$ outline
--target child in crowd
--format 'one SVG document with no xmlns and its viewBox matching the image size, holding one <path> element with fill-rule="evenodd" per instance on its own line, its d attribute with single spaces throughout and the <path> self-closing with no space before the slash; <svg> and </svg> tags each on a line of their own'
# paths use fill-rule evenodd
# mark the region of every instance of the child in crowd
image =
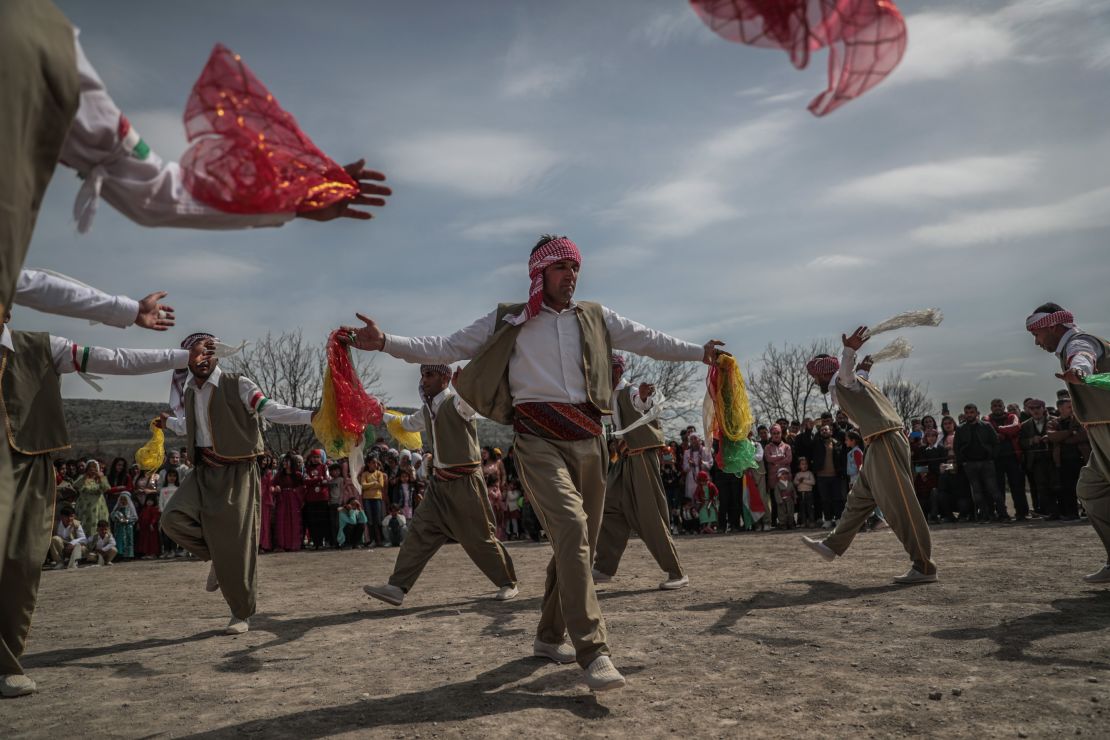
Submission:
<svg viewBox="0 0 1110 740">
<path fill-rule="evenodd" d="M 863 441 L 859 433 L 855 431 L 849 431 L 846 435 L 845 440 L 845 444 L 847 448 L 847 466 L 846 471 L 849 478 L 849 485 L 853 486 L 858 478 L 864 460 Z"/>
<path fill-rule="evenodd" d="M 709 481 L 709 474 L 703 470 L 696 474 L 695 502 L 698 507 L 699 520 L 701 533 L 716 533 L 716 523 L 718 519 L 719 493 L 715 485 Z"/>
<path fill-rule="evenodd" d="M 89 562 L 94 562 L 98 565 L 111 565 L 118 552 L 116 540 L 109 531 L 109 523 L 105 520 L 99 520 L 97 527 L 97 533 L 89 540 L 86 558 Z"/>
<path fill-rule="evenodd" d="M 506 527 L 507 535 L 510 540 L 521 538 L 521 532 L 520 528 L 521 518 L 522 492 L 518 481 L 513 480 L 507 484 L 506 495 Z"/>
<path fill-rule="evenodd" d="M 138 519 L 138 534 L 136 551 L 141 558 L 150 557 L 158 557 L 162 548 L 162 540 L 159 526 L 161 511 L 155 498 L 149 497 Z"/>
<path fill-rule="evenodd" d="M 686 500 L 683 506 L 681 515 L 682 525 L 682 531 L 686 534 L 694 534 L 698 532 L 700 518 L 697 506 L 692 500 Z"/>
<path fill-rule="evenodd" d="M 538 517 L 527 496 L 522 495 L 521 500 L 521 522 L 525 533 L 533 542 L 538 543 L 541 539 L 541 527 Z"/>
<path fill-rule="evenodd" d="M 391 503 L 388 516 L 384 524 L 384 528 L 388 534 L 389 544 L 395 547 L 399 547 L 403 541 L 407 523 L 407 519 L 401 511 L 401 508 L 395 503 Z"/>
<path fill-rule="evenodd" d="M 809 463 L 807 457 L 800 457 L 798 461 L 799 471 L 794 477 L 794 485 L 797 497 L 796 504 L 802 527 L 811 528 L 815 527 L 813 492 L 816 483 L 816 479 L 813 473 L 809 468 Z"/>
<path fill-rule="evenodd" d="M 358 548 L 362 543 L 362 538 L 366 529 L 367 519 L 359 498 L 349 498 L 345 505 L 338 509 L 338 522 L 337 545 L 341 550 L 349 546 L 352 550 Z"/>
<path fill-rule="evenodd" d="M 128 559 L 135 557 L 135 527 L 139 519 L 138 515 L 129 492 L 124 491 L 119 494 L 110 516 L 116 548 L 120 557 Z"/>
<path fill-rule="evenodd" d="M 158 503 L 159 512 L 164 511 L 180 483 L 178 469 L 172 466 L 165 469 L 162 486 L 159 492 Z M 160 533 L 160 537 L 162 549 L 161 557 L 165 558 L 178 557 L 183 554 L 183 550 L 177 547 L 176 543 L 164 533 Z"/>
<path fill-rule="evenodd" d="M 778 518 L 780 525 L 786 529 L 793 529 L 795 525 L 795 490 L 789 467 L 780 467 L 777 473 L 778 480 L 775 487 L 775 495 L 778 508 Z"/>
<path fill-rule="evenodd" d="M 328 486 L 329 476 L 325 455 L 321 448 L 310 452 L 305 469 L 306 502 L 304 506 L 305 524 L 308 530 L 313 547 L 316 551 L 329 544 L 331 523 L 329 512 L 329 490 Z"/>
<path fill-rule="evenodd" d="M 340 543 L 339 534 L 341 529 L 340 518 L 340 511 L 344 508 L 345 494 L 345 481 L 343 473 L 343 466 L 339 463 L 333 462 L 328 465 L 329 480 L 327 484 L 328 488 L 329 520 L 329 541 L 338 547 Z"/>
</svg>

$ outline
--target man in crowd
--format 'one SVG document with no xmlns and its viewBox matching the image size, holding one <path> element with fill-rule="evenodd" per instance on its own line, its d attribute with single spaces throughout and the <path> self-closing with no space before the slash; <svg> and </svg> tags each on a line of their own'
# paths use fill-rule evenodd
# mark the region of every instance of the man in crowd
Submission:
<svg viewBox="0 0 1110 740">
<path fill-rule="evenodd" d="M 360 315 L 364 328 L 343 328 L 354 335 L 352 344 L 361 349 L 382 351 L 409 362 L 442 363 L 472 360 L 455 381 L 460 396 L 483 416 L 514 427 L 518 474 L 553 548 L 536 639 L 547 646 L 542 655 L 556 654 L 559 661 L 575 659 L 584 670 L 586 683 L 593 691 L 620 688 L 625 682 L 610 660 L 606 626 L 597 600 L 591 570 L 602 514 L 608 458 L 600 417 L 611 413 L 612 381 L 609 362 L 614 348 L 663 360 L 716 362 L 720 341 L 712 340 L 701 347 L 666 335 L 629 320 L 597 303 L 573 301 L 582 258 L 577 246 L 568 238 L 544 235 L 529 256 L 530 291 L 527 303 L 503 304 L 452 336 L 408 338 L 384 333 L 373 320 Z M 568 631 L 574 648 L 563 645 Z"/>
<path fill-rule="evenodd" d="M 1110 341 L 1078 329 L 1073 314 L 1054 303 L 1047 303 L 1038 307 L 1026 320 L 1026 329 L 1032 333 L 1037 346 L 1059 357 L 1061 372 L 1055 375 L 1068 384 L 1076 418 L 1086 430 L 1091 448 L 1089 459 L 1080 472 L 1076 494 L 1082 501 L 1090 522 L 1099 536 L 1106 552 L 1106 560 L 1100 569 L 1083 577 L 1088 583 L 1110 583 L 1110 391 L 1087 383 L 1086 379 L 1095 374 L 1110 372 Z"/>
<path fill-rule="evenodd" d="M 1022 470 L 1020 441 L 1021 425 L 1018 415 L 1007 410 L 1002 399 L 992 399 L 991 404 L 991 411 L 986 420 L 994 429 L 999 438 L 995 461 L 997 487 L 1004 501 L 1005 490 L 1008 483 L 1015 512 L 1015 520 L 1024 521 L 1028 518 L 1029 510 L 1028 501 L 1025 494 L 1025 478 Z"/>
<path fill-rule="evenodd" d="M 1074 415 L 1072 402 L 1065 389 L 1064 396 L 1058 397 L 1057 404 L 1058 416 L 1049 420 L 1047 438 L 1051 446 L 1060 519 L 1066 521 L 1078 520 L 1078 509 L 1077 490 L 1080 473 L 1091 451 L 1087 431 Z"/>
<path fill-rule="evenodd" d="M 822 423 L 818 436 L 811 448 L 810 467 L 816 478 L 814 509 L 821 513 L 824 528 L 829 529 L 834 527 L 843 507 L 847 460 L 844 446 L 834 435 L 833 427 L 828 423 Z"/>
<path fill-rule="evenodd" d="M 998 444 L 998 436 L 993 427 L 981 419 L 976 403 L 967 403 L 964 408 L 963 421 L 956 430 L 954 446 L 957 469 L 962 470 L 970 486 L 977 521 L 1008 521 L 1003 494 L 998 490 L 996 470 L 994 460 Z"/>
<path fill-rule="evenodd" d="M 87 542 L 87 537 L 82 525 L 76 518 L 75 511 L 72 507 L 66 506 L 61 509 L 60 516 L 53 535 L 50 540 L 49 557 L 55 564 L 55 569 L 64 569 L 68 558 L 69 568 L 76 568 L 83 555 L 83 549 Z"/>
<path fill-rule="evenodd" d="M 1054 466 L 1048 438 L 1049 422 L 1044 401 L 1030 398 L 1024 404 L 1031 417 L 1021 424 L 1020 443 L 1023 455 L 1024 467 L 1030 483 L 1031 495 L 1036 508 L 1051 520 L 1060 520 L 1060 509 L 1054 482 Z"/>
</svg>

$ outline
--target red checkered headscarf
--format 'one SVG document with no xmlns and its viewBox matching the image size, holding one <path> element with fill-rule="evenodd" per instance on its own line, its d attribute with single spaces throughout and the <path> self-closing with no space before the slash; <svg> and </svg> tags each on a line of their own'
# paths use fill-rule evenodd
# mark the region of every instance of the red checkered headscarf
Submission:
<svg viewBox="0 0 1110 740">
<path fill-rule="evenodd" d="M 838 371 L 840 366 L 839 360 L 831 356 L 825 356 L 821 357 L 814 357 L 806 364 L 806 370 L 811 376 L 815 378 Z"/>
<path fill-rule="evenodd" d="M 185 411 L 184 404 L 185 385 L 189 374 L 188 368 L 175 369 L 171 377 L 171 384 L 169 404 L 175 416 L 182 417 Z M 196 332 L 185 338 L 179 346 L 184 350 L 191 350 L 193 346 L 202 341 L 217 339 L 215 335 L 205 332 Z"/>
<path fill-rule="evenodd" d="M 452 374 L 452 370 L 450 366 L 446 364 L 421 364 L 419 369 L 421 374 L 425 372 L 434 372 L 450 376 Z"/>
<path fill-rule="evenodd" d="M 529 259 L 529 276 L 531 281 L 528 300 L 524 309 L 520 314 L 505 317 L 505 321 L 515 325 L 521 325 L 538 313 L 543 302 L 544 272 L 548 266 L 564 260 L 572 260 L 581 265 L 581 258 L 579 250 L 575 243 L 568 238 L 562 237 L 548 242 L 535 251 Z"/>
<path fill-rule="evenodd" d="M 612 367 L 620 368 L 622 372 L 625 370 L 626 364 L 626 360 L 624 356 L 616 353 L 611 353 L 611 363 Z"/>
<path fill-rule="evenodd" d="M 1073 314 L 1066 310 L 1062 310 L 1049 313 L 1041 312 L 1036 312 L 1030 315 L 1026 321 L 1026 327 L 1028 331 L 1044 329 L 1060 325 L 1069 326 L 1074 325 L 1075 321 Z"/>
</svg>

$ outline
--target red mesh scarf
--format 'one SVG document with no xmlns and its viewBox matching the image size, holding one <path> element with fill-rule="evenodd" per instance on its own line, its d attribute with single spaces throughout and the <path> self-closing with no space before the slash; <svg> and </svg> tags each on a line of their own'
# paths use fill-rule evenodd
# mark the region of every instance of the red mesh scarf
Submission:
<svg viewBox="0 0 1110 740">
<path fill-rule="evenodd" d="M 727 40 L 758 46 L 784 49 L 790 56 L 794 66 L 800 69 L 807 66 L 812 51 L 829 47 L 828 88 L 811 101 L 808 107 L 815 116 L 825 115 L 877 85 L 896 67 L 905 52 L 907 35 L 904 19 L 892 0 L 690 0 L 693 9 L 711 29 Z"/>
<path fill-rule="evenodd" d="M 187 138 L 192 144 L 181 161 L 186 189 L 199 201 L 224 212 L 250 214 L 314 211 L 357 196 L 358 185 L 345 170 L 320 151 L 239 57 L 218 43 L 191 92 L 184 115 Z"/>
<path fill-rule="evenodd" d="M 361 436 L 368 424 L 374 426 L 381 424 L 383 416 L 383 409 L 379 401 L 365 391 L 355 371 L 348 347 L 339 341 L 339 331 L 334 331 L 328 338 L 326 349 L 328 368 L 334 388 L 338 426 L 347 435 Z"/>
</svg>

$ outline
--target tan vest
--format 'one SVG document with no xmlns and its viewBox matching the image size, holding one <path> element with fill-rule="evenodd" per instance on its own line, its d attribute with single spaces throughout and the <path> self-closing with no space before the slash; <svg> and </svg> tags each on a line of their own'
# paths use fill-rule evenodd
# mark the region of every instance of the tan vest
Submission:
<svg viewBox="0 0 1110 740">
<path fill-rule="evenodd" d="M 837 399 L 840 407 L 859 427 L 861 436 L 867 441 L 880 434 L 895 430 L 901 431 L 904 425 L 903 420 L 879 388 L 867 380 L 857 378 L 859 384 L 856 389 L 849 389 L 840 384 L 836 385 Z"/>
<path fill-rule="evenodd" d="M 3 107 L 0 123 L 0 198 L 4 210 L 3 231 L 0 240 L 3 257 L 0 261 L 0 304 L 11 305 L 18 278 L 47 186 L 57 165 L 60 152 L 78 107 L 80 83 L 77 71 L 75 39 L 72 27 L 62 13 L 48 0 L 4 0 L 0 5 L 0 100 Z"/>
<path fill-rule="evenodd" d="M 54 366 L 49 334 L 13 331 L 11 335 L 14 352 L 5 351 L 0 366 L 1 401 L 8 442 L 12 449 L 25 455 L 42 455 L 70 448 L 63 409 L 59 377 Z"/>
<path fill-rule="evenodd" d="M 664 438 L 661 426 L 657 420 L 641 426 L 624 435 L 623 439 L 627 444 L 630 452 L 635 452 L 664 446 Z M 632 402 L 632 394 L 639 390 L 630 385 L 618 391 L 616 402 L 619 413 L 621 427 L 626 427 L 641 418 L 644 414 L 635 409 Z"/>
<path fill-rule="evenodd" d="M 221 373 L 219 384 L 210 397 L 208 408 L 213 450 L 216 454 L 226 458 L 247 460 L 261 455 L 264 451 L 262 432 L 262 419 L 245 406 L 239 394 L 239 374 Z M 186 385 L 185 400 L 187 441 L 190 451 L 196 447 L 195 395 L 196 391 L 191 382 Z"/>
<path fill-rule="evenodd" d="M 1074 414 L 1083 425 L 1110 424 L 1110 392 L 1083 383 L 1078 385 L 1072 384 L 1068 385 L 1073 403 Z M 1075 335 L 1084 337 L 1100 345 L 1103 350 L 1102 357 L 1097 360 L 1095 367 L 1095 373 L 1110 373 L 1110 342 L 1094 335 L 1085 332 Z M 1066 371 L 1067 357 L 1060 357 L 1062 371 Z"/>
<path fill-rule="evenodd" d="M 425 403 L 423 409 L 425 428 L 431 431 L 435 453 L 440 467 L 444 468 L 457 466 L 478 464 L 481 460 L 475 420 L 465 420 L 459 413 L 455 405 L 454 397 L 448 397 L 440 405 L 436 418 L 432 418 L 429 405 Z"/>
<path fill-rule="evenodd" d="M 481 415 L 501 424 L 509 425 L 513 423 L 513 403 L 508 380 L 509 361 L 518 335 L 523 325 L 513 325 L 503 320 L 505 316 L 520 313 L 526 304 L 499 304 L 496 314 L 494 334 L 459 374 L 455 387 L 460 396 Z M 601 305 L 593 302 L 578 302 L 576 313 L 581 330 L 584 374 L 588 399 L 602 415 L 609 414 L 612 393 L 611 362 L 611 341 L 605 322 Z"/>
</svg>

